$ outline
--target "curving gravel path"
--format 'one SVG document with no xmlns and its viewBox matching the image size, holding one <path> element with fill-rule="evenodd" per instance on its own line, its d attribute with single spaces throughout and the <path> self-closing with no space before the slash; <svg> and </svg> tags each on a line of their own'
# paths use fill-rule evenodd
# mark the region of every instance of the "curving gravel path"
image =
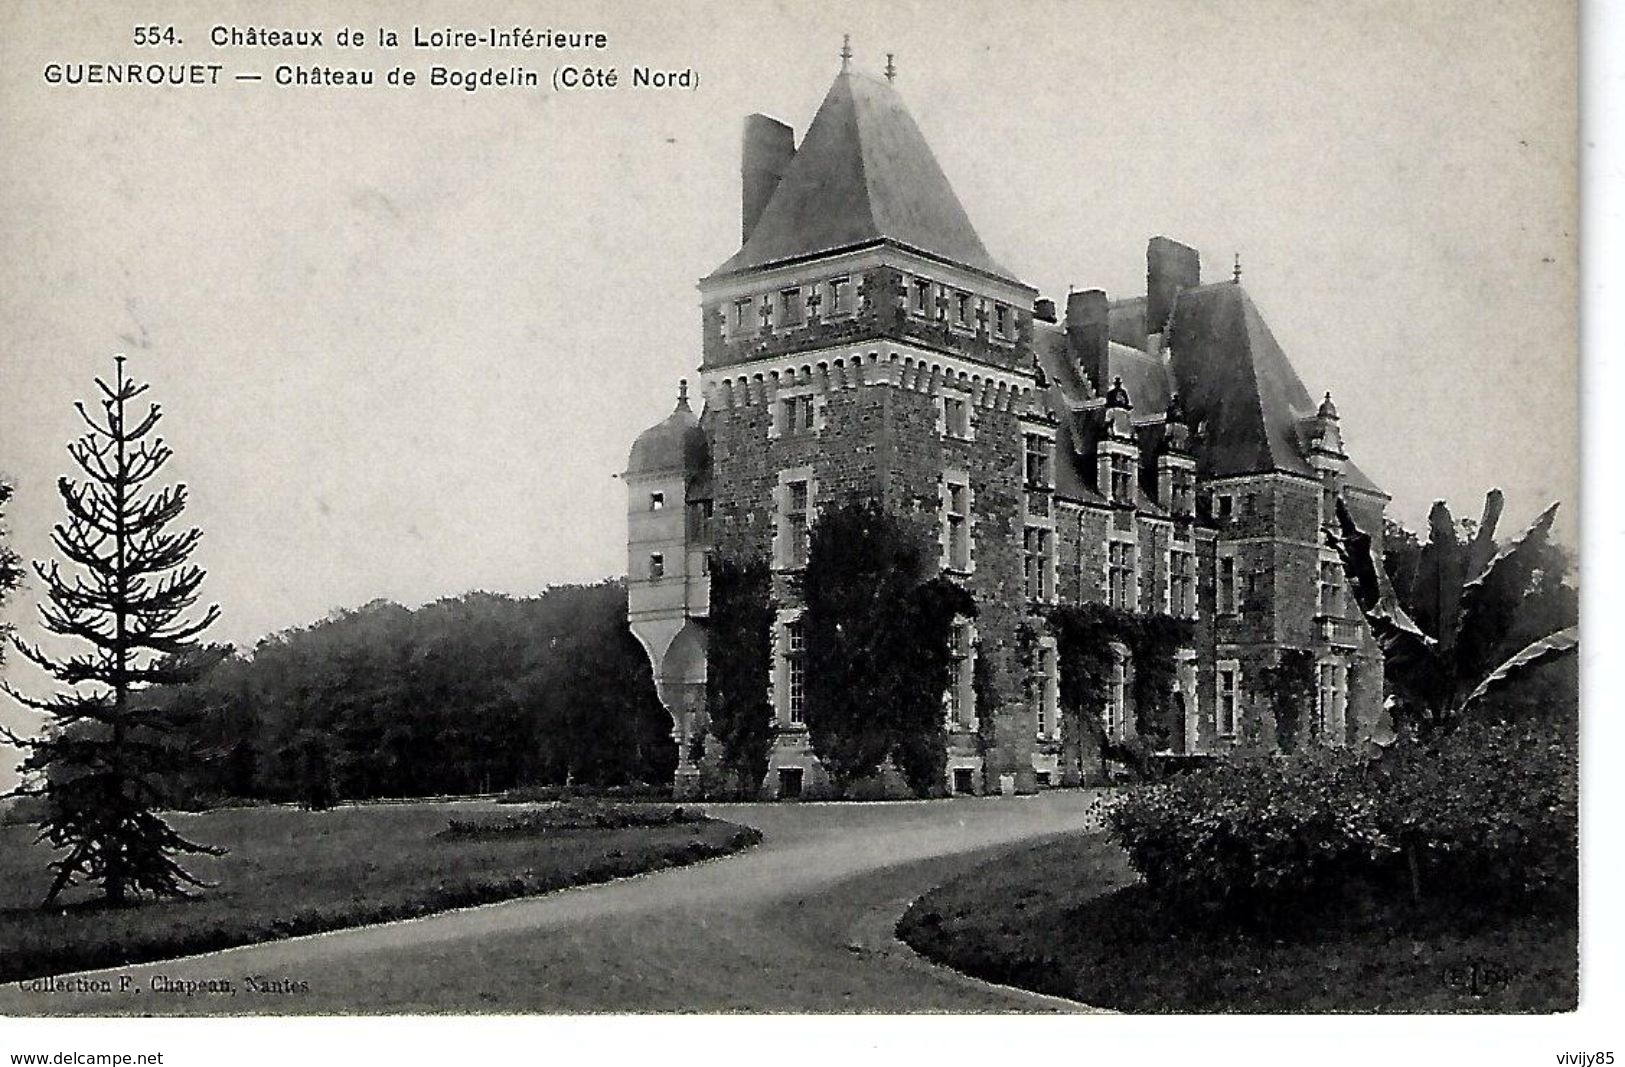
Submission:
<svg viewBox="0 0 1625 1067">
<path fill-rule="evenodd" d="M 600 885 L 412 920 L 244 947 L 179 960 L 107 970 L 80 977 L 109 984 L 112 992 L 42 991 L 25 981 L 0 988 L 0 1015 L 108 1015 L 530 1012 L 1046 1012 L 1087 1009 L 1080 1005 L 983 983 L 927 963 L 892 937 L 893 925 L 911 900 L 941 882 L 1023 842 L 1085 826 L 1090 793 L 1067 791 L 1032 797 L 875 804 L 709 805 L 710 814 L 763 829 L 765 843 L 741 855 Z"/>
</svg>

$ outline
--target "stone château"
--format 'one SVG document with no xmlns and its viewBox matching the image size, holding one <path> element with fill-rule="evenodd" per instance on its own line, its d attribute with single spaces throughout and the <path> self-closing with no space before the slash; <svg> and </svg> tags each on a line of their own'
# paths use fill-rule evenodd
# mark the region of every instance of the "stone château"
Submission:
<svg viewBox="0 0 1625 1067">
<path fill-rule="evenodd" d="M 638 437 L 629 457 L 629 624 L 647 651 L 679 744 L 678 793 L 697 790 L 706 728 L 708 562 L 716 550 L 770 559 L 775 573 L 770 699 L 777 732 L 762 796 L 815 796 L 829 786 L 803 727 L 799 611 L 788 576 L 803 564 L 820 505 L 856 493 L 935 514 L 942 570 L 973 594 L 978 612 L 954 627 L 955 680 L 944 695 L 947 792 L 1023 792 L 1102 774 L 1062 726 L 1057 651 L 1041 620 L 1056 605 L 1088 603 L 1191 620 L 1190 646 L 1176 652 L 1176 727 L 1164 745 L 1171 754 L 1196 755 L 1278 744 L 1265 671 L 1295 648 L 1313 656 L 1313 709 L 1303 735 L 1323 744 L 1353 744 L 1376 731 L 1383 695 L 1381 655 L 1346 590 L 1343 567 L 1320 533 L 1340 495 L 1366 530 L 1380 531 L 1387 497 L 1349 460 L 1332 400 L 1313 401 L 1236 274 L 1205 283 L 1196 250 L 1162 236 L 1149 240 L 1145 293 L 1114 299 L 1098 289 L 1068 293 L 1061 309 L 991 257 L 892 82 L 850 68 L 846 61 L 798 146 L 792 128 L 760 114 L 747 118 L 743 135 L 741 248 L 700 282 L 702 321 L 699 415 L 683 389 L 673 414 Z M 1097 735 L 1126 743 L 1135 730 L 1132 655 L 1116 644 Z M 976 658 L 991 657 L 994 699 L 971 685 Z"/>
</svg>

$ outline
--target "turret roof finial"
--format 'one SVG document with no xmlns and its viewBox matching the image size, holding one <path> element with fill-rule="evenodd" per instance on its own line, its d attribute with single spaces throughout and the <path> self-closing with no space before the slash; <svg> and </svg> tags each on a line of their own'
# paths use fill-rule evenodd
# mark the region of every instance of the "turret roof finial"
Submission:
<svg viewBox="0 0 1625 1067">
<path fill-rule="evenodd" d="M 841 58 L 841 66 L 843 71 L 848 70 L 850 60 L 853 55 L 850 43 L 850 33 L 843 35 L 843 46 L 840 54 Z"/>
<path fill-rule="evenodd" d="M 889 83 L 895 81 L 896 71 L 894 60 L 894 53 L 887 53 L 887 64 L 884 73 Z"/>
<path fill-rule="evenodd" d="M 678 401 L 679 406 L 687 406 L 688 402 L 688 387 L 687 378 L 680 379 Z"/>
<path fill-rule="evenodd" d="M 1239 252 L 1234 255 L 1233 278 L 1233 283 L 1239 284 L 1242 275 L 1242 271 Z"/>
</svg>

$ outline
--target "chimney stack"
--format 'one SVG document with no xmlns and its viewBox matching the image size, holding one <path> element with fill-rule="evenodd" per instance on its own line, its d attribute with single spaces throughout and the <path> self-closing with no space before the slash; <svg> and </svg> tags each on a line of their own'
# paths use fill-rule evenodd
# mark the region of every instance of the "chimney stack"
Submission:
<svg viewBox="0 0 1625 1067">
<path fill-rule="evenodd" d="M 1175 296 L 1180 289 L 1197 287 L 1200 283 L 1199 255 L 1195 249 L 1163 236 L 1155 236 L 1149 240 L 1147 252 L 1147 303 L 1145 329 L 1149 335 L 1160 335 L 1164 330 L 1174 305 Z"/>
<path fill-rule="evenodd" d="M 1109 385 L 1109 301 L 1104 290 L 1092 289 L 1069 293 L 1067 298 L 1065 328 L 1070 352 L 1081 373 L 1089 378 L 1096 394 L 1103 394 Z"/>
<path fill-rule="evenodd" d="M 1055 300 L 1041 297 L 1035 300 L 1033 312 L 1035 318 L 1041 321 L 1054 324 L 1057 320 Z"/>
<path fill-rule="evenodd" d="M 762 114 L 754 114 L 745 119 L 741 168 L 742 188 L 742 243 L 748 240 L 796 152 L 794 132 L 790 126 Z"/>
</svg>

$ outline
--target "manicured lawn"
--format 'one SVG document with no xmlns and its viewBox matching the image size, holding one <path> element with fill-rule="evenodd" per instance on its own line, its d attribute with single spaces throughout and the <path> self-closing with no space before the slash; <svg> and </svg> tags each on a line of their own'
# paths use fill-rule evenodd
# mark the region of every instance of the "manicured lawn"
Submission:
<svg viewBox="0 0 1625 1067">
<path fill-rule="evenodd" d="M 1100 834 L 1066 836 L 1024 849 L 934 890 L 915 903 L 898 926 L 899 936 L 923 955 L 977 977 L 1123 1011 L 1151 1013 L 1320 1012 L 1554 1012 L 1574 1009 L 1577 998 L 1577 929 L 1575 908 L 1553 907 L 1539 915 L 1476 917 L 1446 906 L 1412 914 L 1399 905 L 1332 928 L 1284 938 L 1241 932 L 1190 915 L 1169 915 L 1137 885 L 1121 851 Z"/>
<path fill-rule="evenodd" d="M 33 826 L 0 826 L 0 981 L 146 961 L 519 897 L 695 861 L 736 851 L 761 840 L 756 830 L 710 819 L 655 825 L 614 826 L 590 825 L 575 830 L 554 820 L 534 832 L 446 834 L 449 818 L 503 821 L 527 809 L 487 804 L 455 803 L 344 808 L 320 813 L 280 808 L 239 809 L 173 817 L 174 824 L 191 839 L 231 849 L 223 858 L 191 857 L 186 867 L 216 885 L 196 900 L 153 902 L 118 910 L 83 906 L 88 890 L 63 895 L 67 907 L 45 911 L 37 907 L 49 885 L 46 850 L 33 844 Z"/>
</svg>

